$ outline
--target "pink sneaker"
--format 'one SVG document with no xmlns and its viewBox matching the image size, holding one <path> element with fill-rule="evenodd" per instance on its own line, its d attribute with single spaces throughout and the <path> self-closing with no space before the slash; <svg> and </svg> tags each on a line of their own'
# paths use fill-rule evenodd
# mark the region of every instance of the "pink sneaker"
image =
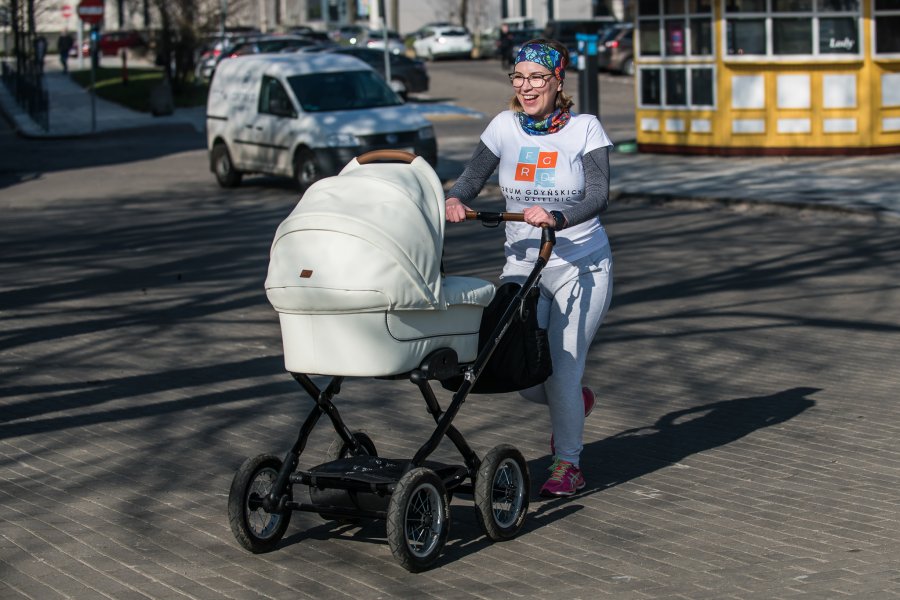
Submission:
<svg viewBox="0 0 900 600">
<path fill-rule="evenodd" d="M 540 490 L 540 495 L 544 497 L 554 497 L 571 496 L 586 486 L 586 482 L 580 469 L 569 462 L 557 459 L 550 467 L 552 473 L 550 477 Z"/>
<path fill-rule="evenodd" d="M 596 400 L 595 395 L 592 390 L 583 386 L 582 391 L 583 401 L 584 405 L 585 417 L 590 415 L 594 408 Z M 551 455 L 555 456 L 555 447 L 553 435 L 551 433 L 550 444 L 550 451 Z"/>
</svg>

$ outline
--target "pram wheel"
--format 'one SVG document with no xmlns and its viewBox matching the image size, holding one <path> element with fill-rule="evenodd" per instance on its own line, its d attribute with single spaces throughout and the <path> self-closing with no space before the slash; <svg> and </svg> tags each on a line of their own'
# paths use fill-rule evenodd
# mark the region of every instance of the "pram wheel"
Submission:
<svg viewBox="0 0 900 600">
<path fill-rule="evenodd" d="M 246 549 L 254 553 L 267 552 L 275 548 L 287 529 L 292 514 L 292 510 L 286 510 L 282 513 L 270 513 L 263 508 L 262 501 L 270 492 L 275 483 L 283 461 L 274 455 L 260 455 L 245 460 L 234 476 L 229 495 L 228 509 L 231 528 L 236 539 Z"/>
<path fill-rule="evenodd" d="M 443 481 L 432 470 L 422 467 L 411 470 L 400 478 L 390 499 L 386 525 L 387 537 L 392 553 L 397 561 L 410 572 L 419 572 L 431 566 L 437 558 L 445 543 L 449 532 L 450 517 L 449 510 L 449 500 Z"/>
<path fill-rule="evenodd" d="M 338 435 L 332 442 L 327 451 L 327 461 L 333 461 L 354 456 L 351 446 Z M 351 434 L 361 446 L 361 455 L 368 456 L 378 456 L 374 443 L 368 435 L 361 431 L 355 431 Z M 328 500 L 332 503 L 336 502 L 336 498 L 346 497 L 351 505 L 358 506 L 356 499 L 356 492 L 348 490 L 329 490 L 331 495 Z M 359 523 L 361 519 L 337 515 L 325 512 L 319 512 L 320 517 L 329 521 L 338 521 L 342 523 L 351 524 Z M 326 492 L 322 491 L 317 493 L 317 498 L 320 502 L 324 501 Z M 310 491 L 312 496 L 315 491 Z"/>
<path fill-rule="evenodd" d="M 527 464 L 519 450 L 509 444 L 501 444 L 491 449 L 483 459 L 476 475 L 474 490 L 474 499 L 478 521 L 486 534 L 492 541 L 502 541 L 510 539 L 515 536 L 523 524 L 528 511 L 530 479 Z"/>
<path fill-rule="evenodd" d="M 336 460 L 353 456 L 352 449 L 340 436 L 337 436 L 330 446 L 327 452 L 328 460 Z M 352 434 L 354 438 L 361 446 L 363 451 L 360 455 L 374 456 L 378 456 L 374 443 L 370 437 L 365 433 L 361 431 L 354 431 Z"/>
</svg>

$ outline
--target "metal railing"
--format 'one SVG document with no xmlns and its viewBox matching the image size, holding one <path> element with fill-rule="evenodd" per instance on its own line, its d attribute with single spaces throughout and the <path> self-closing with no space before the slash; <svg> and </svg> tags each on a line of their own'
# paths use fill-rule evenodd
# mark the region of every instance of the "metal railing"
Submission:
<svg viewBox="0 0 900 600">
<path fill-rule="evenodd" d="M 6 62 L 2 62 L 2 81 L 16 101 L 30 116 L 35 123 L 45 131 L 49 130 L 49 106 L 48 93 L 44 87 L 42 74 L 32 62 L 24 61 L 26 67 L 22 73 Z"/>
</svg>

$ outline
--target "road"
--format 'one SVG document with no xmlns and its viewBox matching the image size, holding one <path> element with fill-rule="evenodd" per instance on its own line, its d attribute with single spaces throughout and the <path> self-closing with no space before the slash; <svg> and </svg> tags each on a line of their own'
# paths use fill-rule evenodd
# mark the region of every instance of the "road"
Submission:
<svg viewBox="0 0 900 600">
<path fill-rule="evenodd" d="M 219 190 L 207 168 L 202 137 L 187 128 L 130 132 L 80 140 L 27 142 L 0 130 L 0 324 L 0 597 L 13 599 L 90 598 L 198 599 L 353 598 L 603 598 L 897 598 L 900 532 L 896 341 L 900 330 L 900 245 L 895 226 L 691 206 L 617 203 L 604 218 L 616 259 L 613 307 L 588 357 L 585 384 L 599 391 L 599 406 L 585 426 L 586 491 L 570 501 L 534 501 L 522 536 L 503 544 L 486 543 L 467 498 L 454 498 L 449 542 L 435 570 L 410 576 L 393 561 L 381 524 L 339 525 L 310 514 L 296 514 L 282 546 L 270 554 L 250 555 L 236 547 L 224 508 L 232 474 L 245 457 L 289 447 L 311 402 L 283 370 L 278 322 L 262 290 L 274 230 L 298 200 L 288 181 L 252 177 L 237 190 Z M 352 426 L 367 429 L 383 456 L 410 457 L 431 430 L 423 402 L 409 381 L 348 380 L 337 402 Z M 535 492 L 549 465 L 546 410 L 509 394 L 469 398 L 454 422 L 480 454 L 498 443 L 513 443 L 527 456 Z M 469 224 L 447 228 L 445 264 L 451 273 L 497 277 L 503 232 Z M 455 75 L 435 85 L 434 93 L 454 102 L 491 103 L 493 75 L 447 63 L 434 65 L 433 72 Z M 476 138 L 482 124 L 476 119 L 439 123 L 441 140 Z M 320 423 L 300 464 L 320 462 L 332 436 Z M 453 456 L 443 445 L 437 458 Z"/>
</svg>

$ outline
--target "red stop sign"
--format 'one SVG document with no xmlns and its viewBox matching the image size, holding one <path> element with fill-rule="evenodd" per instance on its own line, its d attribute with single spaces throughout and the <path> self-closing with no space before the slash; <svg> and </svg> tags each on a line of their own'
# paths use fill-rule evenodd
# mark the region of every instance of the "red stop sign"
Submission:
<svg viewBox="0 0 900 600">
<path fill-rule="evenodd" d="M 77 12 L 81 20 L 90 24 L 97 24 L 102 22 L 104 14 L 104 0 L 81 0 L 77 8 Z"/>
</svg>

